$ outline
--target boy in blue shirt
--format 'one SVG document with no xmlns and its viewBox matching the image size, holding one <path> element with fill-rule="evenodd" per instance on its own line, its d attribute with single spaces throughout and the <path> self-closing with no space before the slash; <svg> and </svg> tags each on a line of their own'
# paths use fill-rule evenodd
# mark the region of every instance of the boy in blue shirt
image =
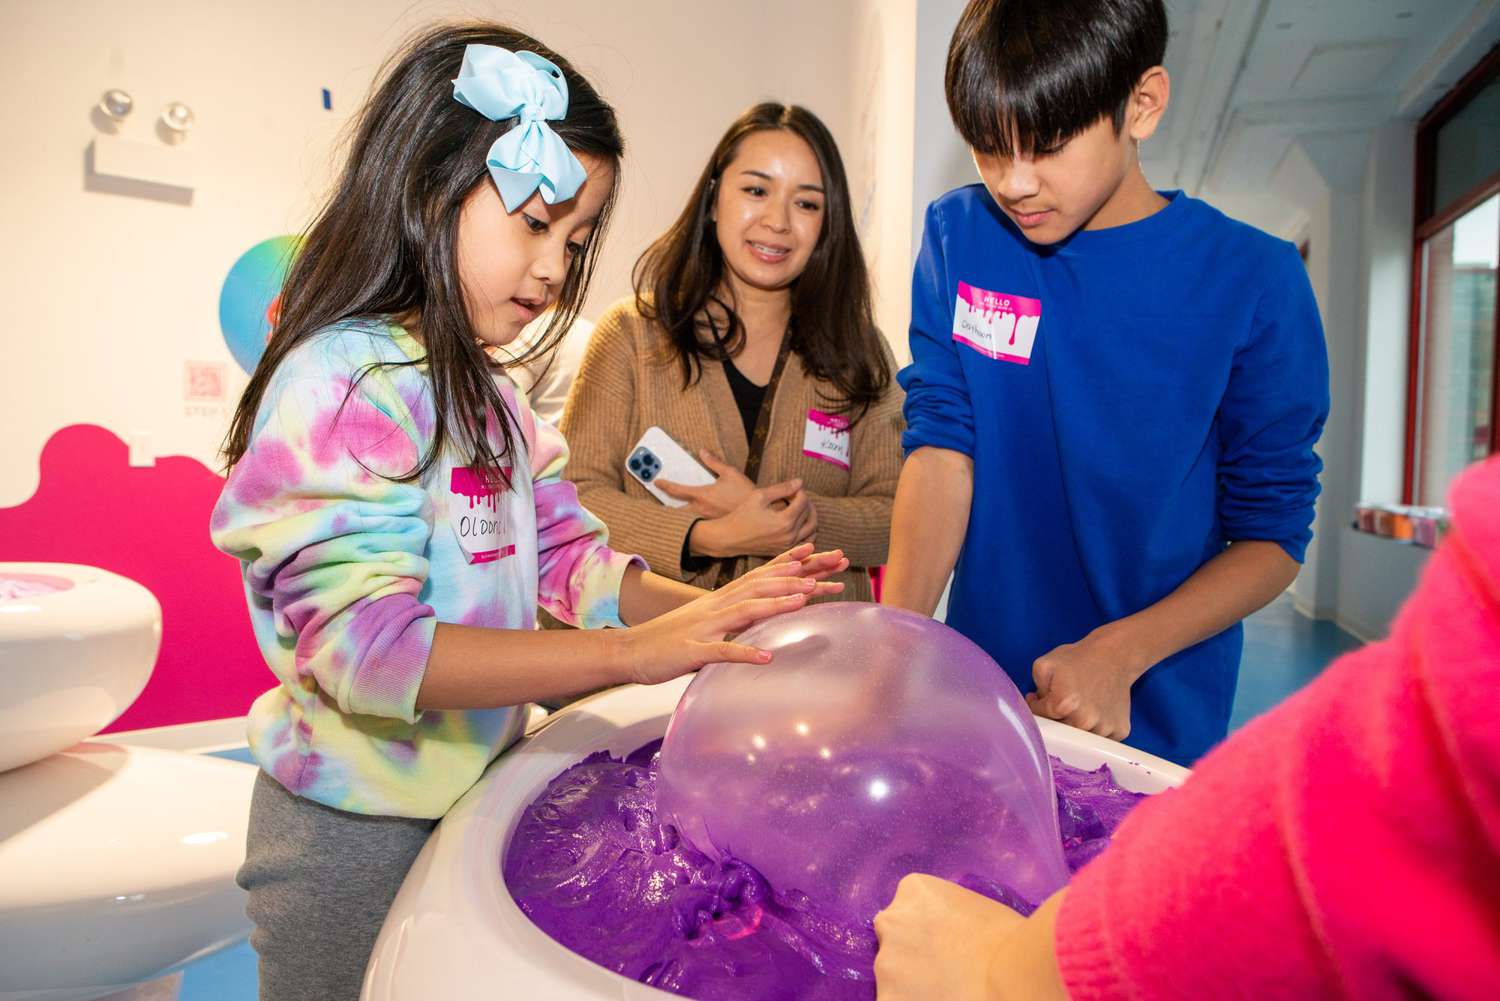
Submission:
<svg viewBox="0 0 1500 1001">
<path fill-rule="evenodd" d="M 951 192 L 931 204 L 914 278 L 910 366 L 904 370 L 907 457 L 896 495 L 884 602 L 931 614 L 952 571 L 948 623 L 987 650 L 1028 695 L 1035 712 L 1189 764 L 1227 733 L 1241 652 L 1243 617 L 1272 600 L 1294 580 L 1310 537 L 1321 462 L 1313 452 L 1329 408 L 1327 358 L 1316 304 L 1297 249 L 1177 191 L 1153 191 L 1139 167 L 1137 144 L 1152 135 L 1168 102 L 1166 14 L 1161 0 L 971 0 L 952 39 L 946 70 L 946 101 L 984 182 Z"/>
</svg>

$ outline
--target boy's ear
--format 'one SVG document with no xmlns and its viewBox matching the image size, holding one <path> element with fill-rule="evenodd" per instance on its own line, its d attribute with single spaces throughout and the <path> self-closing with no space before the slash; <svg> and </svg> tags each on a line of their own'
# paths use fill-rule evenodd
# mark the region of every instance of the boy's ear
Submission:
<svg viewBox="0 0 1500 1001">
<path fill-rule="evenodd" d="M 1125 125 L 1130 138 L 1138 142 L 1146 140 L 1156 131 L 1170 98 L 1170 78 L 1164 66 L 1155 66 L 1143 73 L 1130 99 Z"/>
</svg>

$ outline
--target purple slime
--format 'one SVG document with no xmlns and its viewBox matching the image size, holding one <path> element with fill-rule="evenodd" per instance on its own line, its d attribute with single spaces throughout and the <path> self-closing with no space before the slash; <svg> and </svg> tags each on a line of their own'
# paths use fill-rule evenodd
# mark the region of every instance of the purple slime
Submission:
<svg viewBox="0 0 1500 1001">
<path fill-rule="evenodd" d="M 523 814 L 505 855 L 503 878 L 513 898 L 534 923 L 567 948 L 626 977 L 700 1001 L 794 1001 L 870 1001 L 874 998 L 873 961 L 877 942 L 870 926 L 847 926 L 826 916 L 803 893 L 775 891 L 752 867 L 733 857 L 717 862 L 698 852 L 656 821 L 657 740 L 619 761 L 600 751 L 557 776 Z M 1144 796 L 1117 787 L 1105 766 L 1089 773 L 1052 758 L 1064 855 L 1072 872 L 1101 852 L 1128 810 Z M 968 879 L 965 885 L 1028 914 L 1039 902 L 1022 899 L 1004 886 Z"/>
</svg>

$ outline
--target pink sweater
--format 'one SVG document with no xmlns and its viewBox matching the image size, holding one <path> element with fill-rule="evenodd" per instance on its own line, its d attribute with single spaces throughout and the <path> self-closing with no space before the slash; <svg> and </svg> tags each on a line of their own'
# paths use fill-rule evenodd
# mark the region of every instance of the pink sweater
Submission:
<svg viewBox="0 0 1500 1001">
<path fill-rule="evenodd" d="M 1307 689 L 1246 727 L 1205 758 L 1185 787 L 1142 804 L 1121 828 L 1111 848 L 1076 876 L 1057 919 L 1056 942 L 1060 971 L 1074 1001 L 1094 999 L 1347 998 L 1500 999 L 1500 463 L 1500 457 L 1469 470 L 1452 489 L 1453 531 L 1433 558 L 1387 640 L 1342 658 Z"/>
</svg>

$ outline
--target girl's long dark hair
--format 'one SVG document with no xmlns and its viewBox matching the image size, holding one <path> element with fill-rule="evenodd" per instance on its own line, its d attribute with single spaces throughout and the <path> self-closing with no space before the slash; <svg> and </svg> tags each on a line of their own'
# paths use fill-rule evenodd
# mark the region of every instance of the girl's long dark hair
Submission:
<svg viewBox="0 0 1500 1001">
<path fill-rule="evenodd" d="M 746 136 L 765 130 L 786 130 L 807 141 L 820 165 L 825 193 L 825 213 L 818 243 L 792 287 L 792 347 L 811 376 L 833 384 L 838 393 L 831 406 L 855 420 L 882 396 L 893 376 L 873 315 L 870 281 L 855 229 L 846 174 L 835 141 L 823 123 L 805 107 L 763 102 L 747 110 L 724 132 L 679 218 L 640 256 L 633 273 L 637 310 L 663 328 L 682 370 L 684 390 L 701 376 L 701 360 L 730 361 L 744 345 L 744 325 L 724 297 L 725 263 L 710 217 L 718 184 Z"/>
<path fill-rule="evenodd" d="M 332 196 L 306 232 L 282 289 L 276 328 L 237 407 L 222 450 L 227 466 L 235 464 L 248 450 L 257 412 L 275 369 L 291 351 L 329 325 L 356 318 L 418 317 L 436 415 L 432 447 L 400 480 L 413 481 L 425 474 L 451 445 L 490 482 L 508 487 L 501 461 L 512 453 L 519 431 L 492 378 L 493 365 L 480 346 L 467 313 L 458 268 L 457 241 L 462 204 L 477 185 L 491 183 L 485 162 L 488 148 L 518 120 L 491 121 L 454 99 L 453 88 L 467 44 L 486 44 L 539 54 L 559 66 L 568 85 L 569 103 L 566 119 L 549 123 L 571 150 L 617 167 L 624 148 L 614 111 L 566 60 L 523 32 L 489 22 L 437 25 L 418 34 L 389 61 L 374 92 L 357 119 L 347 159 Z M 565 277 L 546 333 L 523 360 L 551 350 L 575 319 L 585 295 L 614 200 L 613 188 L 590 236 Z M 419 365 L 419 361 L 374 365 L 358 374 L 361 379 L 373 368 Z M 493 448 L 486 427 L 497 428 L 502 447 Z"/>
</svg>

